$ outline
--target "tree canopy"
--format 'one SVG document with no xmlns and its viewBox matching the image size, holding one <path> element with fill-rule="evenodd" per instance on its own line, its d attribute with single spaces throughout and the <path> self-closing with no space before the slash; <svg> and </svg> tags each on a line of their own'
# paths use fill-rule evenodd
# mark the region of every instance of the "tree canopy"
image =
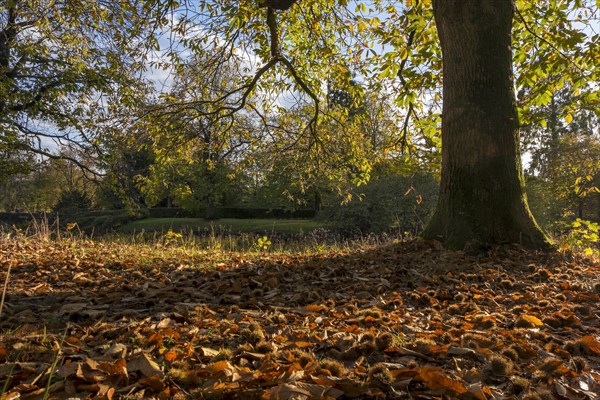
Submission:
<svg viewBox="0 0 600 400">
<path fill-rule="evenodd" d="M 0 5 L 0 144 L 2 148 L 32 152 L 48 157 L 65 157 L 77 162 L 76 158 L 58 154 L 57 147 L 75 144 L 81 151 L 95 150 L 98 128 L 105 122 L 102 110 L 111 102 L 132 91 L 143 55 L 139 44 L 146 30 L 141 16 L 144 10 L 132 2 L 88 1 L 58 3 L 45 0 L 8 0 Z"/>
</svg>

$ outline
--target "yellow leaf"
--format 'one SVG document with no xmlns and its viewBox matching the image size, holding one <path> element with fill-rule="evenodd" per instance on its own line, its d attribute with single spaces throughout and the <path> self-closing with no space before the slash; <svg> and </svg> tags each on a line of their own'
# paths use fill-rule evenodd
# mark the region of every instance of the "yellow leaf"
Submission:
<svg viewBox="0 0 600 400">
<path fill-rule="evenodd" d="M 573 116 L 570 114 L 568 114 L 565 116 L 565 120 L 567 124 L 570 124 L 572 121 L 573 120 Z"/>
<path fill-rule="evenodd" d="M 517 326 L 524 327 L 539 327 L 544 325 L 542 321 L 538 318 L 534 316 L 525 314 L 520 317 L 518 323 L 517 321 Z"/>
</svg>

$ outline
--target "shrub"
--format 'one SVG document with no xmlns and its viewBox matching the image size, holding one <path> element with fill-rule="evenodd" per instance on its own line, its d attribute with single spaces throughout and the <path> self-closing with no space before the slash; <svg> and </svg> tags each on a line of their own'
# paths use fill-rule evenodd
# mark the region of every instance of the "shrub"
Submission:
<svg viewBox="0 0 600 400">
<path fill-rule="evenodd" d="M 387 231 L 396 230 L 401 233 L 408 232 L 415 234 L 421 232 L 432 213 L 437 201 L 438 184 L 432 176 L 424 174 L 416 174 L 412 176 L 395 175 L 382 177 L 358 188 L 358 195 L 346 205 L 338 204 L 324 208 L 319 214 L 319 219 L 330 222 L 336 230 L 349 234 L 358 233 L 379 233 Z"/>
<path fill-rule="evenodd" d="M 89 209 L 91 205 L 91 201 L 86 193 L 85 193 L 76 189 L 74 190 L 62 191 L 59 199 L 53 210 L 56 212 L 68 212 L 80 210 L 84 210 Z"/>
</svg>

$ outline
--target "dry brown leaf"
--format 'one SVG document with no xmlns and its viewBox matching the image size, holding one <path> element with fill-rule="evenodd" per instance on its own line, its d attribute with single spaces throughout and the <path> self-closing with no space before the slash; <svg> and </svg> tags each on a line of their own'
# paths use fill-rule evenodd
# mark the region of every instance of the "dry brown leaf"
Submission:
<svg viewBox="0 0 600 400">
<path fill-rule="evenodd" d="M 304 389 L 298 386 L 287 383 L 283 383 L 279 385 L 265 391 L 262 396 L 262 399 L 267 400 L 309 400 L 314 398 L 309 390 Z"/>
<path fill-rule="evenodd" d="M 224 361 L 219 361 L 209 365 L 207 369 L 211 374 L 224 377 L 230 377 L 234 375 L 236 369 L 229 361 L 223 360 Z"/>
<path fill-rule="evenodd" d="M 481 361 L 485 359 L 485 356 L 476 352 L 475 350 L 468 348 L 464 348 L 452 346 L 451 345 L 448 349 L 447 353 L 448 355 L 457 356 L 464 358 L 468 358 L 473 360 L 477 360 Z"/>
<path fill-rule="evenodd" d="M 147 341 L 148 345 L 151 346 L 161 347 L 163 340 L 163 335 L 160 333 L 152 333 L 149 337 Z"/>
<path fill-rule="evenodd" d="M 6 348 L 2 346 L 1 348 L 0 346 L 0 362 L 5 362 L 7 358 L 7 352 Z"/>
<path fill-rule="evenodd" d="M 115 391 L 114 387 L 111 386 L 106 384 L 98 384 L 98 389 L 96 395 L 96 396 L 101 397 L 105 397 L 109 400 L 112 399 L 113 395 L 114 395 Z"/>
<path fill-rule="evenodd" d="M 0 395 L 0 400 L 15 400 L 21 398 L 21 393 L 18 391 L 13 391 L 5 393 L 4 393 Z"/>
<path fill-rule="evenodd" d="M 177 359 L 178 355 L 178 354 L 176 351 L 170 350 L 164 353 L 164 357 L 165 361 L 172 363 L 173 362 Z"/>
<path fill-rule="evenodd" d="M 484 385 L 480 381 L 467 386 L 468 392 L 478 400 L 488 400 L 494 397 L 489 387 Z"/>
<path fill-rule="evenodd" d="M 207 357 L 211 357 L 211 358 L 216 356 L 219 354 L 219 350 L 209 348 L 205 347 L 199 347 L 201 348 L 197 349 L 202 355 Z"/>
<path fill-rule="evenodd" d="M 108 348 L 104 354 L 107 355 L 115 357 L 124 358 L 127 352 L 127 348 L 124 344 L 120 343 L 114 343 Z"/>
<path fill-rule="evenodd" d="M 325 307 L 321 305 L 313 304 L 311 304 L 304 307 L 304 310 L 311 312 L 319 312 L 326 311 L 326 307 Z"/>
<path fill-rule="evenodd" d="M 67 378 L 72 376 L 76 374 L 81 364 L 77 363 L 69 363 L 59 367 L 57 370 L 57 375 L 61 377 L 62 378 Z"/>
<path fill-rule="evenodd" d="M 453 396 L 458 395 L 463 395 L 469 391 L 463 382 L 457 379 L 451 377 L 440 369 L 438 368 L 420 368 L 417 370 L 419 376 L 427 385 L 432 390 L 437 390 L 442 389 L 450 392 L 449 395 Z"/>
<path fill-rule="evenodd" d="M 242 398 L 257 397 L 268 387 L 279 397 L 318 398 L 393 398 L 404 391 L 416 398 L 445 397 L 484 400 L 506 396 L 511 389 L 507 376 L 493 388 L 483 385 L 483 371 L 495 354 L 512 358 L 514 376 L 530 377 L 534 369 L 552 378 L 530 380 L 531 391 L 543 390 L 557 398 L 599 400 L 600 320 L 596 311 L 600 296 L 595 287 L 600 267 L 595 261 L 539 256 L 510 246 L 497 255 L 471 257 L 459 252 L 434 251 L 436 243 L 419 243 L 304 256 L 292 255 L 244 256 L 244 260 L 212 251 L 207 259 L 188 260 L 187 256 L 146 264 L 117 262 L 111 245 L 104 244 L 75 260 L 68 247 L 32 247 L 15 266 L 6 321 L 0 321 L 0 328 L 8 328 L 0 346 L 0 381 L 12 376 L 6 394 L 18 392 L 22 398 L 42 391 L 50 363 L 66 328 L 54 317 L 61 309 L 73 319 L 83 316 L 82 323 L 72 324 L 62 347 L 64 364 L 56 372 L 62 379 L 52 396 L 59 398 L 76 397 L 84 392 L 103 398 L 122 396 L 170 398 L 198 388 L 204 395 Z M 258 325 L 262 334 L 240 343 L 240 331 L 249 327 L 253 333 Z M 167 363 L 169 368 L 168 387 L 155 360 Z M 199 271 L 198 265 L 222 265 L 221 270 Z M 6 363 L 24 356 L 36 363 Z M 47 333 L 39 330 L 39 320 L 49 322 Z M 62 306 L 66 304 L 83 304 L 82 310 Z"/>
<path fill-rule="evenodd" d="M 301 341 L 298 341 L 294 342 L 290 342 L 284 346 L 283 345 L 282 350 L 286 350 L 292 348 L 307 348 L 313 346 L 313 344 L 309 342 Z"/>
<path fill-rule="evenodd" d="M 589 350 L 590 351 L 595 354 L 595 355 L 600 356 L 600 341 L 598 341 L 596 337 L 592 335 L 589 335 L 582 338 L 581 337 L 581 342 L 586 345 Z"/>
<path fill-rule="evenodd" d="M 146 377 L 157 375 L 162 379 L 164 376 L 164 374 L 156 362 L 146 353 L 142 352 L 137 355 L 133 358 L 127 363 L 127 369 L 130 373 L 139 371 Z"/>
<path fill-rule="evenodd" d="M 165 387 L 161 377 L 158 376 L 160 375 L 153 375 L 148 377 L 140 379 L 138 382 L 141 386 L 149 387 L 153 392 L 158 393 L 162 391 Z"/>
<path fill-rule="evenodd" d="M 344 394 L 344 392 L 331 386 L 323 385 L 312 384 L 301 382 L 294 384 L 300 388 L 305 390 L 311 393 L 312 398 L 319 399 L 336 399 Z"/>
<path fill-rule="evenodd" d="M 75 376 L 78 378 L 90 383 L 94 383 L 102 381 L 105 379 L 105 375 L 99 370 L 99 365 L 97 361 L 87 358 L 82 363 L 78 363 L 78 367 Z"/>
<path fill-rule="evenodd" d="M 128 371 L 127 370 L 127 363 L 125 359 L 119 359 L 111 363 L 109 362 L 99 362 L 99 369 L 111 375 L 119 375 L 127 378 Z"/>
</svg>

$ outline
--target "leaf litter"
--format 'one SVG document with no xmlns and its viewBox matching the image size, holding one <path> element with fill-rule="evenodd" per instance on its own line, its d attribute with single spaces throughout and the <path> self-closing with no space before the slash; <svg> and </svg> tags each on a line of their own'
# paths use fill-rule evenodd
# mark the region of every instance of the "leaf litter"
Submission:
<svg viewBox="0 0 600 400">
<path fill-rule="evenodd" d="M 86 242 L 84 251 L 71 243 L 4 240 L 1 251 L 2 273 L 12 264 L 10 283 L 0 321 L 0 399 L 69 398 L 111 399 L 115 398 L 282 399 L 600 399 L 600 264 L 595 260 L 569 255 L 533 253 L 516 246 L 496 247 L 483 257 L 439 250 L 439 246 L 417 241 L 356 250 L 310 254 L 233 254 L 206 251 L 202 256 L 154 257 L 127 256 L 117 245 Z"/>
</svg>

